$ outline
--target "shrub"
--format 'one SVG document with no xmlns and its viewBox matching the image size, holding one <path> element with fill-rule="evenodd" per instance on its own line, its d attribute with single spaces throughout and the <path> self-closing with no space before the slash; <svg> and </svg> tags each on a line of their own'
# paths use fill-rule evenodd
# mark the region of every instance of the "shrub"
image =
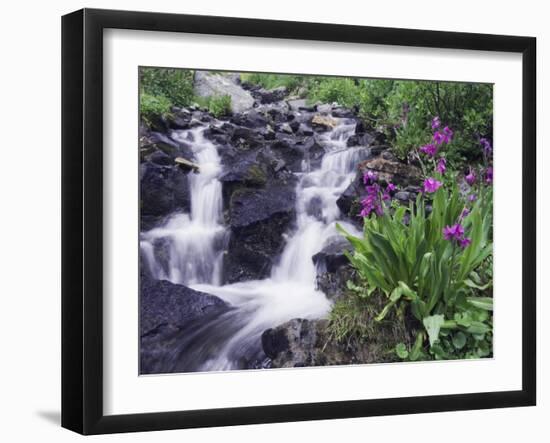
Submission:
<svg viewBox="0 0 550 443">
<path fill-rule="evenodd" d="M 243 73 L 240 78 L 242 82 L 246 82 L 254 85 L 258 85 L 266 89 L 272 89 L 283 86 L 287 88 L 289 92 L 297 92 L 298 89 L 302 87 L 307 90 L 308 85 L 313 78 L 310 76 L 298 75 L 278 74 L 256 73 Z"/>
<path fill-rule="evenodd" d="M 364 233 L 362 238 L 352 236 L 339 227 L 353 247 L 353 253 L 347 254 L 351 263 L 357 271 L 365 288 L 364 297 L 368 298 L 375 292 L 383 293 L 387 298 L 387 303 L 375 319 L 382 321 L 391 310 L 410 312 L 422 327 L 413 346 L 409 349 L 402 343 L 395 349 L 400 357 L 415 360 L 421 358 L 457 358 L 486 356 L 491 352 L 492 340 L 492 298 L 483 293 L 492 283 L 482 281 L 478 271 L 492 255 L 491 229 L 492 223 L 492 188 L 484 184 L 482 180 L 471 184 L 478 197 L 474 202 L 466 201 L 453 176 L 448 181 L 453 184 L 447 188 L 435 179 L 425 185 L 425 193 L 433 197 L 429 215 L 426 210 L 425 196 L 420 193 L 415 203 L 391 212 L 382 210 L 368 211 L 364 219 Z"/>
<path fill-rule="evenodd" d="M 231 111 L 231 97 L 228 95 L 222 95 L 224 96 L 219 96 L 197 97 L 196 100 L 199 105 L 207 109 L 213 116 L 217 118 L 229 114 Z"/>
<path fill-rule="evenodd" d="M 140 113 L 141 117 L 146 123 L 150 125 L 153 119 L 157 117 L 166 115 L 169 112 L 172 105 L 169 99 L 161 95 L 160 96 L 156 96 L 143 92 L 140 95 Z"/>
<path fill-rule="evenodd" d="M 170 101 L 173 105 L 182 107 L 187 106 L 192 103 L 194 98 L 193 83 L 194 71 L 184 69 L 145 67 L 141 67 L 139 72 L 140 78 L 140 89 L 142 93 L 157 97 L 164 97 Z"/>
</svg>

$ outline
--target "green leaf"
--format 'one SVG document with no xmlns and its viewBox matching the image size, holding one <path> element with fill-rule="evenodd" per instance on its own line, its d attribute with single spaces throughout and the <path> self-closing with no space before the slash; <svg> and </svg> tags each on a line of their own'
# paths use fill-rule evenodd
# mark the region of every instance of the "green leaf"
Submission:
<svg viewBox="0 0 550 443">
<path fill-rule="evenodd" d="M 493 298 L 491 297 L 467 297 L 467 302 L 474 307 L 488 311 L 492 311 L 493 309 Z"/>
<path fill-rule="evenodd" d="M 485 324 L 477 321 L 473 321 L 470 326 L 466 329 L 467 332 L 473 334 L 484 334 L 491 331 L 491 328 Z"/>
<path fill-rule="evenodd" d="M 458 331 L 457 333 L 453 335 L 452 340 L 453 346 L 458 350 L 462 349 L 465 346 L 467 339 L 466 335 L 461 331 Z"/>
<path fill-rule="evenodd" d="M 483 285 L 479 285 L 475 283 L 471 280 L 469 279 L 464 280 L 464 282 L 466 285 L 467 286 L 474 289 L 485 290 L 492 285 L 492 282 L 488 282 L 487 284 Z"/>
<path fill-rule="evenodd" d="M 444 322 L 444 315 L 432 315 L 434 316 L 424 317 L 423 322 L 424 326 L 428 334 L 430 345 L 431 347 L 438 340 L 439 334 L 440 329 Z"/>
<path fill-rule="evenodd" d="M 408 357 L 409 353 L 404 343 L 398 343 L 395 348 L 396 353 L 400 359 L 405 359 Z"/>
<path fill-rule="evenodd" d="M 413 346 L 409 355 L 411 361 L 415 361 L 419 359 L 421 357 L 422 353 L 422 346 L 425 336 L 423 332 L 419 331 L 416 336 L 415 343 Z"/>
</svg>

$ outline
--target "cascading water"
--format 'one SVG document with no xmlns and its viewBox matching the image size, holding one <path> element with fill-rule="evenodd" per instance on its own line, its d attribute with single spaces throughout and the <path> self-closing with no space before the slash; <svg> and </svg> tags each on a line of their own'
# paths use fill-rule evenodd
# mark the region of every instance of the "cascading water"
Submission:
<svg viewBox="0 0 550 443">
<path fill-rule="evenodd" d="M 189 143 L 199 167 L 199 173 L 189 174 L 188 178 L 191 198 L 191 214 L 176 214 L 162 227 L 155 228 L 142 235 L 140 245 L 153 276 L 158 279 L 166 279 L 176 283 L 189 285 L 201 283 L 220 284 L 223 241 L 226 231 L 221 223 L 222 213 L 222 187 L 218 177 L 222 169 L 220 159 L 215 145 L 203 137 L 204 127 L 190 130 L 173 132 L 172 137 L 177 141 Z M 163 247 L 169 257 L 165 271 L 154 258 L 155 247 Z"/>
<path fill-rule="evenodd" d="M 179 342 L 180 350 L 176 355 L 171 372 L 239 369 L 253 361 L 260 362 L 265 356 L 261 348 L 261 335 L 265 330 L 295 318 L 315 319 L 325 317 L 332 305 L 322 292 L 316 289 L 316 269 L 311 257 L 321 250 L 328 239 L 336 235 L 335 222 L 341 216 L 336 201 L 353 179 L 356 165 L 369 153 L 365 148 L 347 147 L 347 141 L 355 129 L 355 123 L 344 123 L 318 137 L 318 143 L 326 150 L 320 166 L 314 167 L 306 161 L 296 189 L 296 226 L 288 235 L 288 240 L 277 264 L 273 267 L 270 278 L 220 286 L 221 255 L 223 250 L 225 231 L 220 223 L 221 211 L 221 185 L 217 178 L 221 168 L 215 145 L 203 139 L 201 130 L 183 131 L 177 134 L 186 140 L 192 133 L 192 148 L 200 168 L 199 174 L 190 175 L 192 197 L 191 214 L 179 214 L 172 217 L 164 227 L 154 229 L 144 234 L 141 247 L 153 275 L 186 285 L 196 290 L 216 295 L 235 308 L 208 323 L 182 332 Z M 163 241 L 169 242 L 169 269 L 166 273 L 155 258 L 154 245 Z M 354 226 L 341 222 L 351 232 L 355 231 Z"/>
</svg>

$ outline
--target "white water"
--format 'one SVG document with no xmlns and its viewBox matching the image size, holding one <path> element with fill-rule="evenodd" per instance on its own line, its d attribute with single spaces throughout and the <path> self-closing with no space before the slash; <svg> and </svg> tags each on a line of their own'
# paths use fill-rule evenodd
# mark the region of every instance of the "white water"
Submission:
<svg viewBox="0 0 550 443">
<path fill-rule="evenodd" d="M 189 143 L 195 156 L 195 161 L 199 166 L 199 173 L 188 173 L 191 201 L 191 214 L 176 214 L 163 226 L 151 230 L 142 235 L 141 246 L 152 274 L 159 279 L 166 279 L 176 283 L 189 285 L 201 283 L 208 283 L 216 285 L 221 284 L 221 271 L 223 239 L 225 234 L 225 228 L 221 225 L 222 211 L 222 187 L 218 177 L 222 169 L 219 155 L 214 144 L 203 137 L 203 127 L 185 131 L 174 131 L 172 137 L 176 140 Z M 164 270 L 151 256 L 154 252 L 154 244 L 164 242 L 168 253 L 168 269 Z"/>
<path fill-rule="evenodd" d="M 154 276 L 190 286 L 194 289 L 218 296 L 237 309 L 227 314 L 223 323 L 212 324 L 211 328 L 222 327 L 230 321 L 241 326 L 230 333 L 214 355 L 194 351 L 194 358 L 205 357 L 198 365 L 199 370 L 226 370 L 236 368 L 236 359 L 252 349 L 258 351 L 262 332 L 294 318 L 317 319 L 327 315 L 331 304 L 324 294 L 316 289 L 316 269 L 311 257 L 322 249 L 327 239 L 337 234 L 334 224 L 341 214 L 335 202 L 354 178 L 356 165 L 366 153 L 364 148 L 348 148 L 345 143 L 355 130 L 355 124 L 343 124 L 324 134 L 318 141 L 326 150 L 320 167 L 313 169 L 305 161 L 302 169 L 309 172 L 302 173 L 296 189 L 296 205 L 297 219 L 295 229 L 288 234 L 288 240 L 278 262 L 273 268 L 269 279 L 220 286 L 221 259 L 224 229 L 219 223 L 221 212 L 221 183 L 216 179 L 221 169 L 215 146 L 203 139 L 199 130 L 192 132 L 196 142 L 191 143 L 201 170 L 199 174 L 190 176 L 193 199 L 191 213 L 175 215 L 164 227 L 151 230 L 143 235 L 142 250 Z M 166 238 L 170 241 L 169 271 L 165 273 L 154 258 L 153 242 Z M 356 231 L 351 225 L 341 222 L 350 231 Z M 179 134 L 187 138 L 188 130 Z M 313 204 L 317 207 L 315 211 L 309 210 Z"/>
</svg>

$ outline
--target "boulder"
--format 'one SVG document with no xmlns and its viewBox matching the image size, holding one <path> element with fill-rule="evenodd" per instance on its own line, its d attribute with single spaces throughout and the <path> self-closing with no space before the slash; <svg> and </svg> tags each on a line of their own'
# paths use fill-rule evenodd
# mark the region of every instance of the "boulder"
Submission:
<svg viewBox="0 0 550 443">
<path fill-rule="evenodd" d="M 237 82 L 234 76 L 227 75 L 220 73 L 205 71 L 196 71 L 194 81 L 194 90 L 196 95 L 203 97 L 229 95 L 231 98 L 231 111 L 235 113 L 242 112 L 252 108 L 254 104 L 254 99 L 250 93 L 242 88 Z"/>
<path fill-rule="evenodd" d="M 372 313 L 365 312 L 365 321 L 373 325 L 367 337 L 348 336 L 338 341 L 331 332 L 329 320 L 325 319 L 312 320 L 297 318 L 263 332 L 261 339 L 264 352 L 271 360 L 271 367 L 276 368 L 361 364 L 391 362 L 398 360 L 394 351 L 396 343 L 403 342 L 410 345 L 414 336 L 414 327 L 405 327 L 402 321 L 396 319 L 390 323 L 375 323 Z"/>
<path fill-rule="evenodd" d="M 339 123 L 339 119 L 334 118 L 330 116 L 316 114 L 311 121 L 311 126 L 315 131 L 322 132 L 327 131 L 336 127 Z"/>
<path fill-rule="evenodd" d="M 335 235 L 328 238 L 325 242 L 321 251 L 314 255 L 312 259 L 316 267 L 319 272 L 325 272 L 334 273 L 341 267 L 347 265 L 349 262 L 348 258 L 345 256 L 344 251 L 350 251 L 353 249 L 348 241 L 342 235 Z"/>
<path fill-rule="evenodd" d="M 366 363 L 371 361 L 359 361 L 356 355 L 346 345 L 330 340 L 327 330 L 328 320 L 294 319 L 277 327 L 264 331 L 261 338 L 264 352 L 271 360 L 271 367 L 278 368 L 321 366 L 360 363 Z M 380 356 L 384 362 L 387 358 Z"/>
<path fill-rule="evenodd" d="M 163 166 L 150 162 L 145 162 L 140 165 L 140 199 L 141 209 L 140 214 L 143 216 L 164 216 L 176 211 L 184 211 L 188 212 L 190 209 L 190 193 L 187 174 L 177 166 Z"/>
<path fill-rule="evenodd" d="M 282 251 L 284 244 L 284 235 L 295 218 L 295 193 L 293 185 L 281 186 L 274 185 L 261 189 L 242 188 L 232 193 L 230 202 L 229 213 L 230 236 L 227 251 L 224 257 L 224 281 L 228 283 L 265 278 L 269 276 L 274 261 Z"/>
<path fill-rule="evenodd" d="M 212 295 L 193 290 L 185 286 L 172 283 L 168 281 L 154 280 L 142 274 L 140 281 L 140 319 L 139 323 L 140 343 L 140 374 L 146 374 L 172 372 L 172 368 L 177 362 L 175 358 L 179 350 L 178 343 L 183 331 L 195 328 L 206 323 L 211 319 L 229 310 L 230 306 L 219 298 Z"/>
<path fill-rule="evenodd" d="M 297 143 L 295 137 L 287 136 L 277 137 L 278 139 L 271 144 L 270 148 L 277 158 L 281 159 L 284 161 L 287 168 L 294 172 L 300 172 L 302 169 L 302 160 L 304 159 L 305 151 L 305 147 L 299 140 Z"/>
<path fill-rule="evenodd" d="M 287 88 L 283 86 L 268 90 L 263 88 L 257 89 L 252 89 L 251 92 L 252 96 L 262 104 L 267 104 L 276 102 L 280 101 L 284 99 L 288 93 Z"/>
</svg>

